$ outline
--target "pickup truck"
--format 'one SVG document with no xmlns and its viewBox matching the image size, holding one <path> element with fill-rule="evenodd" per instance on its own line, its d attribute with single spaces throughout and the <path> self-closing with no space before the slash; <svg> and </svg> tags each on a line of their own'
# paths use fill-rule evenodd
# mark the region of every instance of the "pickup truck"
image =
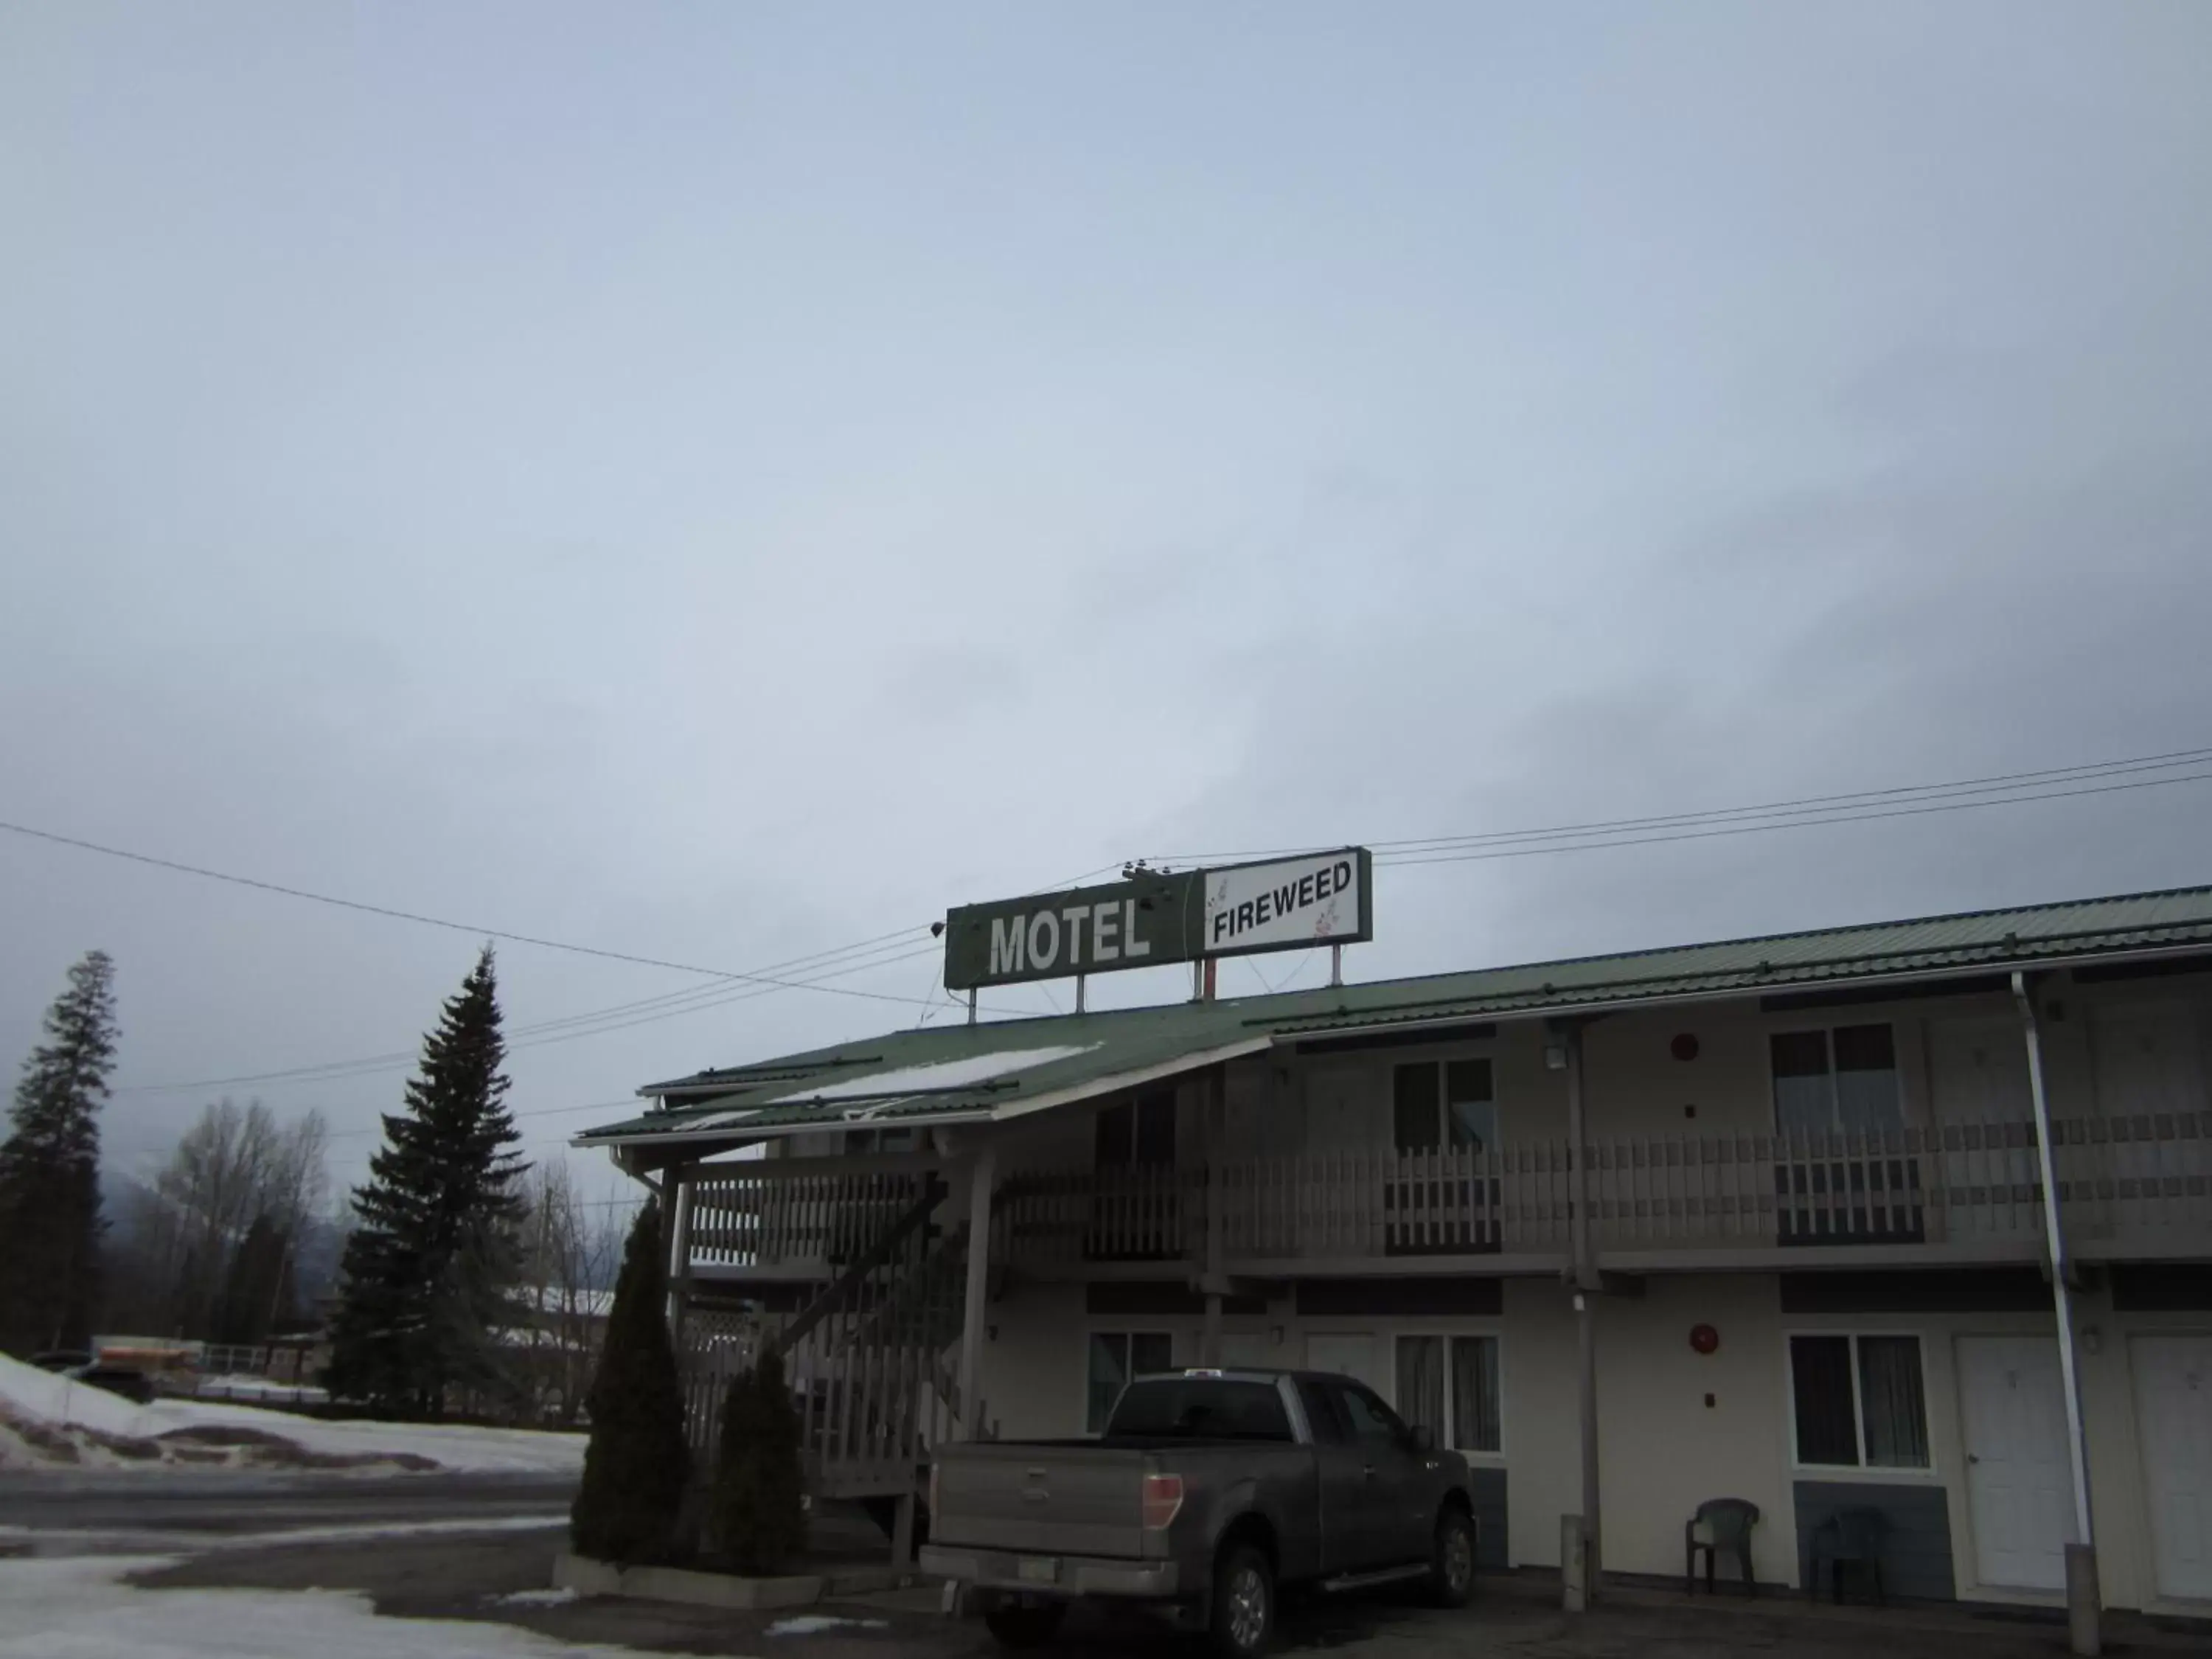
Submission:
<svg viewBox="0 0 2212 1659">
<path fill-rule="evenodd" d="M 1098 1439 L 965 1443 L 939 1448 L 930 1468 L 930 1541 L 920 1555 L 922 1570 L 967 1586 L 1001 1645 L 1020 1649 L 1048 1641 L 1073 1599 L 1100 1596 L 1150 1607 L 1183 1628 L 1208 1630 L 1222 1653 L 1242 1659 L 1262 1651 L 1274 1632 L 1279 1589 L 1300 1583 L 1333 1591 L 1422 1577 L 1446 1606 L 1464 1605 L 1473 1589 L 1477 1539 L 1467 1463 L 1458 1454 L 1437 1449 L 1426 1429 L 1408 1429 L 1388 1404 L 1357 1379 L 1325 1373 L 1208 1369 L 1138 1377 L 1123 1391 Z"/>
</svg>

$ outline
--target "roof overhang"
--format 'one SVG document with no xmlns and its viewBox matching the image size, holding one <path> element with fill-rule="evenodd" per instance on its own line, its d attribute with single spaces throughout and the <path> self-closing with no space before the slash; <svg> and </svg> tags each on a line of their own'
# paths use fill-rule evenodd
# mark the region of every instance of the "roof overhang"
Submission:
<svg viewBox="0 0 2212 1659">
<path fill-rule="evenodd" d="M 1000 1124 L 1078 1104 L 1270 1049 L 1278 1041 L 1273 1034 L 1256 1034 L 1251 1037 L 1180 1054 L 1169 1060 L 1097 1076 L 1068 1086 L 995 1107 L 959 1108 L 900 1118 L 885 1118 L 881 1103 L 832 1115 L 749 1127 L 742 1121 L 720 1121 L 711 1127 L 644 1130 L 621 1135 L 580 1133 L 568 1143 L 573 1147 L 656 1147 L 712 1144 L 732 1146 L 826 1131 L 894 1126 L 933 1128 Z M 733 1106 L 724 1117 L 732 1119 L 747 1109 Z M 710 1102 L 687 1110 L 711 1111 Z"/>
</svg>

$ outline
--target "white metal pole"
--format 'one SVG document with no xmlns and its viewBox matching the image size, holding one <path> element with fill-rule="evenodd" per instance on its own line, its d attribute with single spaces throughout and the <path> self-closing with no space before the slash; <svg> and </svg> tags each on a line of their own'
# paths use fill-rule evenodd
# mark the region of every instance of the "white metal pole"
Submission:
<svg viewBox="0 0 2212 1659">
<path fill-rule="evenodd" d="M 1342 970 L 1342 945 L 1339 943 L 1330 945 L 1330 957 L 1331 963 L 1329 985 L 1331 988 L 1340 988 L 1343 983 Z"/>
<path fill-rule="evenodd" d="M 2078 1542 L 2065 1550 L 2070 1650 L 2076 1655 L 2093 1656 L 2100 1652 L 2100 1602 L 2072 1304 L 2071 1267 L 2067 1256 L 2051 1133 L 2045 1073 L 2038 1016 L 2026 973 L 2016 969 L 2012 975 L 2012 988 L 2021 1021 L 2027 1062 L 2051 1269 Z"/>
</svg>

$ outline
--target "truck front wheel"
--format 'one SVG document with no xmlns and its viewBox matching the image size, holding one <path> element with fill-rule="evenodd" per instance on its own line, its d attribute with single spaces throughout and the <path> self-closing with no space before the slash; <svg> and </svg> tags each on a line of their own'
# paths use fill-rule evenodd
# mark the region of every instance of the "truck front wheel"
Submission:
<svg viewBox="0 0 2212 1659">
<path fill-rule="evenodd" d="M 1265 1553 L 1250 1545 L 1236 1545 L 1223 1553 L 1216 1565 L 1212 1599 L 1212 1632 L 1218 1650 L 1231 1659 L 1249 1659 L 1265 1650 L 1274 1632 L 1277 1591 L 1273 1571 Z"/>
<path fill-rule="evenodd" d="M 983 1614 L 988 1630 L 1002 1646 L 1017 1650 L 1036 1648 L 1049 1641 L 1059 1627 L 1066 1607 L 1060 1600 L 1023 1601 L 1000 1600 L 994 1603 Z"/>
<path fill-rule="evenodd" d="M 1471 1516 L 1457 1507 L 1449 1507 L 1440 1515 L 1435 1534 L 1430 1583 L 1431 1594 L 1441 1606 L 1455 1608 L 1464 1607 L 1471 1598 L 1474 1587 L 1478 1531 Z"/>
</svg>

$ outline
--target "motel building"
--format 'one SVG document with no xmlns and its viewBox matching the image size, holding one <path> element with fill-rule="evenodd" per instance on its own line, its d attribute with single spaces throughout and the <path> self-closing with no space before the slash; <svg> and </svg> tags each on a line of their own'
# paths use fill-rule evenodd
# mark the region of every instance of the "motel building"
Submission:
<svg viewBox="0 0 2212 1659">
<path fill-rule="evenodd" d="M 1573 1543 L 1601 1573 L 1680 1578 L 1687 1520 L 1706 1499 L 1747 1499 L 1759 1588 L 1828 1589 L 1839 1514 L 1873 1544 L 1889 1597 L 2035 1606 L 2103 1607 L 2212 1617 L 2212 888 L 2133 895 L 1237 999 L 1211 997 L 1211 954 L 1367 939 L 1372 878 L 1351 850 L 1260 871 L 1194 872 L 952 913 L 946 926 L 948 986 L 974 989 L 1060 973 L 1191 961 L 1192 998 L 1168 1006 L 909 1029 L 648 1085 L 642 1115 L 578 1136 L 669 1196 L 672 1311 L 700 1449 L 724 1377 L 764 1338 L 785 1351 L 817 1495 L 867 1499 L 908 1540 L 920 1465 L 947 1438 L 1062 1437 L 1095 1431 L 1130 1376 L 1184 1365 L 1315 1367 L 1358 1376 L 1474 1467 L 1483 1561 L 1493 1569 L 1575 1569 Z"/>
</svg>

